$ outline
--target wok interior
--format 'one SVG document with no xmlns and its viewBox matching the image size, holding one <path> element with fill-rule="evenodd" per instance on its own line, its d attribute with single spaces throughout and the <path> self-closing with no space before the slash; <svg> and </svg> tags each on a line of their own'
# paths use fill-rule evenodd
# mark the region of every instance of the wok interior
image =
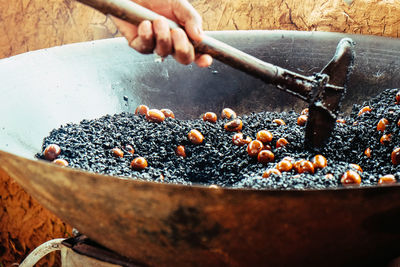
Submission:
<svg viewBox="0 0 400 267">
<path fill-rule="evenodd" d="M 69 122 L 77 123 L 83 119 L 89 119 L 124 111 L 133 112 L 137 105 L 145 104 L 153 108 L 171 108 L 180 119 L 196 118 L 206 111 L 213 111 L 218 114 L 223 107 L 231 107 L 240 114 L 263 111 L 280 111 L 294 109 L 298 111 L 308 105 L 284 92 L 218 62 L 214 62 L 210 68 L 201 69 L 194 65 L 184 66 L 178 64 L 170 58 L 161 63 L 152 55 L 144 56 L 137 53 L 128 47 L 124 39 L 119 38 L 69 45 L 31 52 L 0 61 L 0 73 L 2 84 L 0 91 L 0 114 L 0 149 L 29 158 L 41 150 L 42 139 L 54 128 Z M 349 36 L 356 41 L 356 62 L 341 110 L 349 112 L 353 103 L 360 103 L 386 88 L 395 88 L 399 82 L 400 52 L 397 48 L 400 40 L 378 37 L 314 32 L 267 31 L 238 31 L 234 32 L 211 32 L 210 35 L 267 62 L 307 75 L 319 71 L 327 64 L 334 54 L 337 44 L 342 37 Z"/>
</svg>

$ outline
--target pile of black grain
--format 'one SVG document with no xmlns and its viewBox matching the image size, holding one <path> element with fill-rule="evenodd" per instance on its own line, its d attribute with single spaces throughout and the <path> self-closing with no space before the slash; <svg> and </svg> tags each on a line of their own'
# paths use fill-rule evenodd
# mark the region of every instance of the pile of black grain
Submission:
<svg viewBox="0 0 400 267">
<path fill-rule="evenodd" d="M 380 177 L 387 174 L 393 174 L 398 180 L 400 176 L 400 167 L 392 165 L 390 157 L 391 151 L 400 144 L 399 127 L 397 123 L 400 117 L 400 105 L 395 104 L 395 96 L 399 89 L 391 89 L 385 91 L 375 98 L 361 105 L 355 105 L 350 116 L 342 117 L 347 123 L 338 123 L 330 141 L 320 153 L 328 159 L 328 167 L 311 174 L 297 174 L 293 171 L 284 173 L 280 176 L 272 175 L 268 178 L 261 178 L 264 171 L 275 166 L 284 157 L 289 156 L 295 159 L 311 159 L 315 154 L 305 150 L 303 144 L 305 127 L 297 125 L 298 113 L 292 112 L 285 113 L 265 112 L 241 116 L 243 123 L 243 134 L 248 135 L 254 140 L 258 131 L 265 129 L 273 133 L 272 150 L 275 155 L 275 161 L 265 166 L 248 156 L 245 146 L 237 147 L 232 142 L 233 133 L 225 131 L 223 126 L 228 120 L 219 120 L 214 124 L 198 119 L 186 121 L 168 118 L 162 123 L 149 122 L 142 116 L 126 113 L 105 116 L 95 120 L 84 120 L 78 124 L 68 124 L 52 131 L 44 140 L 43 149 L 50 144 L 58 144 L 62 151 L 59 157 L 67 160 L 70 167 L 111 175 L 129 177 L 170 183 L 215 185 L 233 187 L 272 188 L 288 189 L 337 187 L 341 185 L 340 179 L 344 172 L 350 169 L 349 163 L 359 164 L 363 170 L 360 174 L 362 179 L 361 186 L 376 185 Z M 146 157 L 149 166 L 143 171 L 135 171 L 130 168 L 131 160 L 138 156 Z M 191 129 L 198 129 L 204 136 L 204 142 L 200 145 L 191 144 L 186 136 Z M 116 147 L 123 149 L 128 143 L 135 148 L 134 154 L 126 153 L 123 158 L 115 158 L 110 150 Z M 377 131 L 376 126 L 382 117 L 390 121 L 384 132 Z M 175 150 L 178 145 L 185 145 L 187 157 L 183 158 L 175 154 Z M 288 146 L 276 149 L 274 144 L 282 136 L 289 141 Z M 391 142 L 385 146 L 381 144 L 380 139 L 383 134 L 391 134 Z M 368 104 L 372 110 L 360 116 L 357 115 L 360 109 Z M 271 121 L 279 118 L 285 121 L 287 125 L 277 125 Z M 364 152 L 368 146 L 371 150 L 371 157 L 365 157 Z M 334 178 L 329 179 L 324 175 L 333 174 Z M 43 154 L 38 154 L 38 158 L 43 158 Z"/>
</svg>

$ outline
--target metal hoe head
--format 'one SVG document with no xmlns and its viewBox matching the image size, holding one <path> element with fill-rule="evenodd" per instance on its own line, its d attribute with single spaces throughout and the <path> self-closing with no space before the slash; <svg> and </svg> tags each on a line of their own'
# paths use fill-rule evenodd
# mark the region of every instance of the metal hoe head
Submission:
<svg viewBox="0 0 400 267">
<path fill-rule="evenodd" d="M 340 109 L 340 104 L 346 91 L 346 84 L 353 67 L 354 57 L 354 42 L 349 38 L 344 38 L 338 44 L 335 55 L 329 63 L 324 67 L 320 73 L 315 74 L 316 81 L 309 98 L 309 116 L 306 127 L 305 138 L 305 147 L 317 149 L 323 146 L 333 131 L 336 123 L 337 115 Z"/>
</svg>

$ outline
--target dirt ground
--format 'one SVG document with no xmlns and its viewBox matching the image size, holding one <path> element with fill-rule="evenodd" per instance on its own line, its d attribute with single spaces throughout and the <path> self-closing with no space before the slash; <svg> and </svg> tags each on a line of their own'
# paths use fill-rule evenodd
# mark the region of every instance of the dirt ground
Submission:
<svg viewBox="0 0 400 267">
<path fill-rule="evenodd" d="M 191 2 L 203 17 L 205 30 L 220 30 L 277 29 L 307 31 L 327 31 L 377 35 L 382 36 L 398 37 L 400 28 L 400 6 L 397 1 L 389 0 L 284 0 L 280 1 L 266 0 L 227 0 L 223 1 L 207 0 L 192 0 Z M 120 36 L 117 30 L 109 18 L 72 0 L 18 0 L 14 1 L 0 0 L 0 59 L 29 51 L 70 43 Z M 0 264 L 7 266 L 13 263 L 20 262 L 30 251 L 42 243 L 54 238 L 67 237 L 71 234 L 71 228 L 41 206 L 20 188 L 5 172 L 0 170 Z M 42 261 L 43 266 L 59 266 L 59 260 L 54 254 Z"/>
</svg>

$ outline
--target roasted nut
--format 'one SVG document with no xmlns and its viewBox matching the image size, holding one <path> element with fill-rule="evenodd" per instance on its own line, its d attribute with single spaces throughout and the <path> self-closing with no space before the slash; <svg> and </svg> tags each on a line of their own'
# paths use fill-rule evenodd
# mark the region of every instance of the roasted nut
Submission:
<svg viewBox="0 0 400 267">
<path fill-rule="evenodd" d="M 387 134 L 383 135 L 380 139 L 380 143 L 383 145 L 389 145 L 391 141 L 391 134 Z"/>
<path fill-rule="evenodd" d="M 145 105 L 140 105 L 136 108 L 135 113 L 137 115 L 146 115 L 149 110 L 149 108 Z"/>
<path fill-rule="evenodd" d="M 308 117 L 309 112 L 309 108 L 306 108 L 301 111 L 301 115 L 307 115 Z"/>
<path fill-rule="evenodd" d="M 297 120 L 297 124 L 300 126 L 304 126 L 306 124 L 308 117 L 307 115 L 302 115 L 300 116 L 299 116 Z"/>
<path fill-rule="evenodd" d="M 359 185 L 361 182 L 361 178 L 359 174 L 355 171 L 351 170 L 349 170 L 345 172 L 341 178 L 341 181 L 342 185 L 346 186 L 347 185 Z"/>
<path fill-rule="evenodd" d="M 113 156 L 121 158 L 123 158 L 124 154 L 122 150 L 116 147 L 117 148 L 113 148 L 112 150 Z"/>
<path fill-rule="evenodd" d="M 398 147 L 394 149 L 391 154 L 391 160 L 393 165 L 397 165 L 400 164 L 400 148 Z"/>
<path fill-rule="evenodd" d="M 156 109 L 149 109 L 146 115 L 146 119 L 149 121 L 159 123 L 165 120 L 165 116 L 160 110 Z"/>
<path fill-rule="evenodd" d="M 250 137 L 246 136 L 246 137 L 241 133 L 237 133 L 233 135 L 232 140 L 233 144 L 237 146 L 240 146 L 248 144 L 253 140 Z"/>
<path fill-rule="evenodd" d="M 224 125 L 225 130 L 232 132 L 235 131 L 241 131 L 243 126 L 242 121 L 239 119 L 235 119 L 229 122 Z"/>
<path fill-rule="evenodd" d="M 327 159 L 322 155 L 317 155 L 313 157 L 312 161 L 315 169 L 322 169 L 326 167 L 327 165 Z"/>
<path fill-rule="evenodd" d="M 197 145 L 202 143 L 204 139 L 204 136 L 197 130 L 194 129 L 192 130 L 188 133 L 188 138 L 191 143 L 196 144 L 197 144 Z"/>
<path fill-rule="evenodd" d="M 167 117 L 170 118 L 174 119 L 175 117 L 174 113 L 169 109 L 163 109 L 159 110 L 161 111 L 167 119 Z"/>
<path fill-rule="evenodd" d="M 347 122 L 343 119 L 337 119 L 336 122 L 339 123 L 345 124 Z"/>
<path fill-rule="evenodd" d="M 299 160 L 293 164 L 293 167 L 297 173 L 308 173 L 313 174 L 315 169 L 314 170 L 314 166 L 312 162 L 307 160 Z"/>
<path fill-rule="evenodd" d="M 276 144 L 276 148 L 283 147 L 287 145 L 288 143 L 288 142 L 285 138 L 281 138 L 277 140 Z"/>
<path fill-rule="evenodd" d="M 283 160 L 281 161 L 277 164 L 275 168 L 281 172 L 287 172 L 291 170 L 292 170 L 293 166 L 293 164 L 288 160 Z"/>
<path fill-rule="evenodd" d="M 145 158 L 141 157 L 135 157 L 137 158 L 133 159 L 130 165 L 132 169 L 137 170 L 141 170 L 145 169 L 148 165 L 147 160 Z"/>
<path fill-rule="evenodd" d="M 250 142 L 247 147 L 247 152 L 250 157 L 256 157 L 261 150 L 262 150 L 264 146 L 262 142 L 258 140 L 254 140 Z"/>
<path fill-rule="evenodd" d="M 128 144 L 128 145 L 125 146 L 125 150 L 129 153 L 134 154 L 135 150 L 134 150 L 133 146 Z"/>
<path fill-rule="evenodd" d="M 383 132 L 385 132 L 383 131 L 387 128 L 386 127 L 389 123 L 389 122 L 386 118 L 382 118 L 378 123 L 377 126 L 377 130 Z"/>
<path fill-rule="evenodd" d="M 369 147 L 365 149 L 364 154 L 366 157 L 370 158 L 371 156 L 371 150 Z"/>
<path fill-rule="evenodd" d="M 365 113 L 368 112 L 372 111 L 370 110 L 372 109 L 368 106 L 366 106 L 361 109 L 360 110 L 358 114 L 358 116 L 360 116 Z"/>
<path fill-rule="evenodd" d="M 281 119 L 275 119 L 271 122 L 278 124 L 279 125 L 286 125 L 286 123 Z"/>
<path fill-rule="evenodd" d="M 182 145 L 180 145 L 176 148 L 175 152 L 177 153 L 175 154 L 184 158 L 186 157 L 185 147 Z"/>
<path fill-rule="evenodd" d="M 364 172 L 363 171 L 360 165 L 356 164 L 351 164 L 353 163 L 349 164 L 350 167 L 360 172 Z"/>
<path fill-rule="evenodd" d="M 400 104 L 400 91 L 398 91 L 395 97 L 396 101 L 396 104 Z"/>
<path fill-rule="evenodd" d="M 64 167 L 68 166 L 70 164 L 64 159 L 55 159 L 53 162 L 53 163 L 58 165 Z"/>
<path fill-rule="evenodd" d="M 224 119 L 234 119 L 238 116 L 236 114 L 232 109 L 228 108 L 224 108 L 221 113 L 221 118 Z"/>
<path fill-rule="evenodd" d="M 203 119 L 205 121 L 207 121 L 212 123 L 216 123 L 217 119 L 217 115 L 215 113 L 211 112 L 206 112 L 205 114 L 204 112 Z"/>
<path fill-rule="evenodd" d="M 266 164 L 270 162 L 274 161 L 274 154 L 269 150 L 261 150 L 258 154 L 257 158 L 258 162 L 263 163 L 261 164 Z"/>
<path fill-rule="evenodd" d="M 388 174 L 390 175 L 385 175 L 381 177 L 380 178 L 378 182 L 378 185 L 381 185 L 392 184 L 396 183 L 396 179 L 395 179 L 394 175 L 392 175 Z"/>
<path fill-rule="evenodd" d="M 44 153 L 44 158 L 50 161 L 52 161 L 57 158 L 60 154 L 61 152 L 61 148 L 56 144 L 49 144 L 45 149 L 43 155 Z"/>
<path fill-rule="evenodd" d="M 258 131 L 256 135 L 256 139 L 260 141 L 265 144 L 266 143 L 268 143 L 272 141 L 273 137 L 272 133 L 266 130 L 260 130 L 262 131 Z"/>
<path fill-rule="evenodd" d="M 328 179 L 333 179 L 334 177 L 334 175 L 330 173 L 329 173 L 325 175 L 325 178 Z"/>
<path fill-rule="evenodd" d="M 267 178 L 272 174 L 274 174 L 280 176 L 281 174 L 281 172 L 279 170 L 275 169 L 269 169 L 265 171 L 262 176 L 263 178 Z"/>
</svg>

